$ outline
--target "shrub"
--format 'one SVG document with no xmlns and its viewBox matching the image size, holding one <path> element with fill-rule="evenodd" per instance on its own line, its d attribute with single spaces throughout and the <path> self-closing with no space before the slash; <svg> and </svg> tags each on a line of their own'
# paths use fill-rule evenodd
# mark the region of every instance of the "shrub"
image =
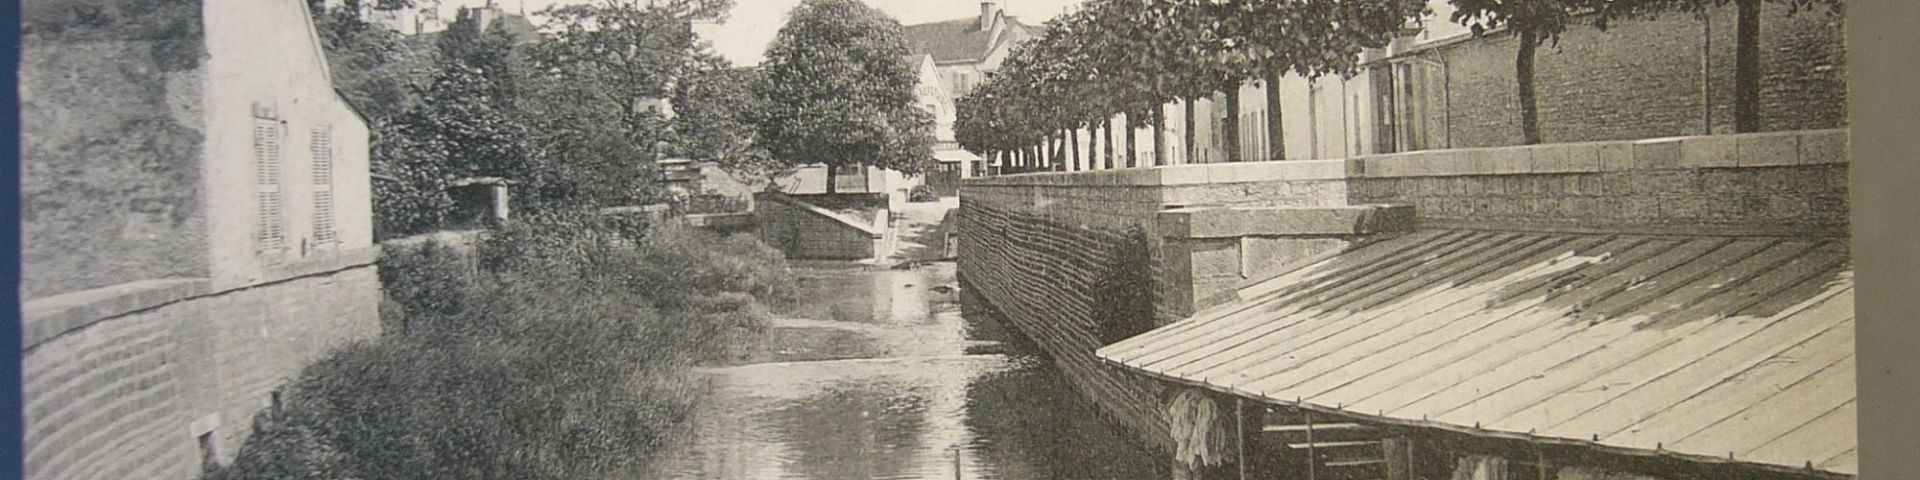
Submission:
<svg viewBox="0 0 1920 480">
<path fill-rule="evenodd" d="M 389 251 L 380 266 L 392 311 L 382 313 L 405 328 L 375 341 L 348 346 L 304 370 L 285 394 L 284 410 L 259 414 L 252 435 L 231 467 L 207 474 L 207 479 L 547 479 L 602 478 L 644 471 L 666 445 L 685 431 L 696 391 L 688 373 L 697 360 L 729 352 L 766 326 L 766 303 L 790 296 L 786 265 L 776 252 L 749 237 L 722 238 L 702 231 L 664 225 L 645 230 L 613 228 L 576 217 L 550 218 L 509 226 L 468 253 L 435 244 Z"/>
</svg>

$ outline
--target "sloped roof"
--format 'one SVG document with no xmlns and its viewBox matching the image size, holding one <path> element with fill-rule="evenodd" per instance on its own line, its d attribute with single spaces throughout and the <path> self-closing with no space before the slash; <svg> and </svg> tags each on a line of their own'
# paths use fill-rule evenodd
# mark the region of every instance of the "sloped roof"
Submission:
<svg viewBox="0 0 1920 480">
<path fill-rule="evenodd" d="M 1364 246 L 1241 289 L 1241 300 L 1097 350 L 1098 357 L 1161 378 L 1272 402 L 1369 420 L 1494 436 L 1589 445 L 1619 454 L 1663 454 L 1704 461 L 1856 474 L 1857 458 L 1852 274 L 1845 240 L 1599 235 L 1458 231 L 1422 231 Z"/>
<path fill-rule="evenodd" d="M 1013 18 L 1002 16 L 1006 24 L 1006 31 L 997 42 L 989 36 L 989 32 L 979 28 L 979 19 L 974 17 L 906 26 L 905 31 L 911 50 L 916 53 L 931 55 L 937 63 L 983 60 L 998 44 L 1014 41 L 1033 36 L 1032 28 Z"/>
</svg>

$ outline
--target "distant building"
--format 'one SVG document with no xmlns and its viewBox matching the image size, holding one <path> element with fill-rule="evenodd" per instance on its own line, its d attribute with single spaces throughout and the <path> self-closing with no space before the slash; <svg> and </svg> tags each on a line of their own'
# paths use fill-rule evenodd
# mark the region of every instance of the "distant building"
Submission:
<svg viewBox="0 0 1920 480">
<path fill-rule="evenodd" d="M 374 10 L 370 10 L 366 16 L 367 21 L 378 24 L 389 29 L 402 34 L 411 36 L 441 31 L 447 28 L 447 22 L 439 17 L 437 1 L 435 5 L 416 9 Z"/>
<path fill-rule="evenodd" d="M 917 55 L 931 55 L 945 89 L 955 98 L 963 96 L 985 80 L 987 74 L 997 70 L 1013 46 L 1036 35 L 1035 29 L 1004 13 L 996 1 L 989 0 L 980 3 L 980 14 L 976 17 L 904 26 L 910 49 Z"/>
<path fill-rule="evenodd" d="M 205 464 L 229 462 L 250 431 L 255 413 L 277 406 L 280 389 L 303 367 L 338 345 L 379 335 L 379 281 L 375 271 L 366 123 L 335 91 L 304 0 L 207 0 L 198 3 L 101 0 L 97 15 L 82 17 L 66 3 L 25 5 L 21 69 L 22 163 L 24 448 L 27 479 L 194 478 Z"/>
<path fill-rule="evenodd" d="M 926 175 L 925 183 L 934 189 L 936 194 L 942 196 L 952 196 L 957 194 L 958 180 L 976 175 L 985 167 L 980 157 L 959 147 L 955 139 L 954 126 L 956 119 L 956 109 L 954 99 L 940 79 L 938 68 L 931 55 L 917 54 L 908 57 L 908 61 L 914 64 L 920 80 L 916 90 L 919 106 L 935 118 L 935 134 L 934 157 L 939 164 L 938 168 Z"/>
<path fill-rule="evenodd" d="M 988 74 L 998 69 L 1014 45 L 1037 35 L 1035 29 L 1004 13 L 996 1 L 982 1 L 979 16 L 906 26 L 905 32 L 922 80 L 921 101 L 937 116 L 935 156 L 942 163 L 941 170 L 927 180 L 939 190 L 949 175 L 964 178 L 984 174 L 986 166 L 978 157 L 958 147 L 953 131 L 955 102 L 985 80 Z M 927 79 L 937 79 L 937 86 Z"/>
</svg>

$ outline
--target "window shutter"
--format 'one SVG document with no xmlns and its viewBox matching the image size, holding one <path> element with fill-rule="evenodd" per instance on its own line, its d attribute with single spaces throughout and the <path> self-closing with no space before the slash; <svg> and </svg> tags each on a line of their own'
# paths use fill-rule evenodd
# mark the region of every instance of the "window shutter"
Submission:
<svg viewBox="0 0 1920 480">
<path fill-rule="evenodd" d="M 256 197 L 256 218 L 255 237 L 257 250 L 263 253 L 282 251 L 285 246 L 285 235 L 282 214 L 281 176 L 280 165 L 282 161 L 281 140 L 281 125 L 277 119 L 268 117 L 255 117 L 253 130 Z"/>
<path fill-rule="evenodd" d="M 333 192 L 334 159 L 330 127 L 319 127 L 312 130 L 311 135 L 313 194 L 313 228 L 315 242 L 322 245 L 337 243 L 339 239 L 335 223 L 335 202 Z"/>
</svg>

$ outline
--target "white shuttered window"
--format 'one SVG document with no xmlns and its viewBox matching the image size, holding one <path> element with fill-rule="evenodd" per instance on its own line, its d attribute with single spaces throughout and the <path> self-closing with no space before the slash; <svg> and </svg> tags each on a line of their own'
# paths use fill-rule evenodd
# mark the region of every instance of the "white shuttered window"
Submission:
<svg viewBox="0 0 1920 480">
<path fill-rule="evenodd" d="M 254 159 L 254 176 L 256 199 L 256 214 L 255 237 L 257 250 L 262 253 L 273 253 L 282 251 L 286 246 L 281 187 L 283 155 L 281 148 L 282 126 L 279 120 L 270 114 L 264 115 L 256 114 L 253 129 Z"/>
<path fill-rule="evenodd" d="M 315 241 L 322 246 L 339 242 L 335 218 L 335 201 L 333 189 L 334 155 L 330 125 L 312 129 L 311 135 L 313 194 L 313 228 Z"/>
</svg>

